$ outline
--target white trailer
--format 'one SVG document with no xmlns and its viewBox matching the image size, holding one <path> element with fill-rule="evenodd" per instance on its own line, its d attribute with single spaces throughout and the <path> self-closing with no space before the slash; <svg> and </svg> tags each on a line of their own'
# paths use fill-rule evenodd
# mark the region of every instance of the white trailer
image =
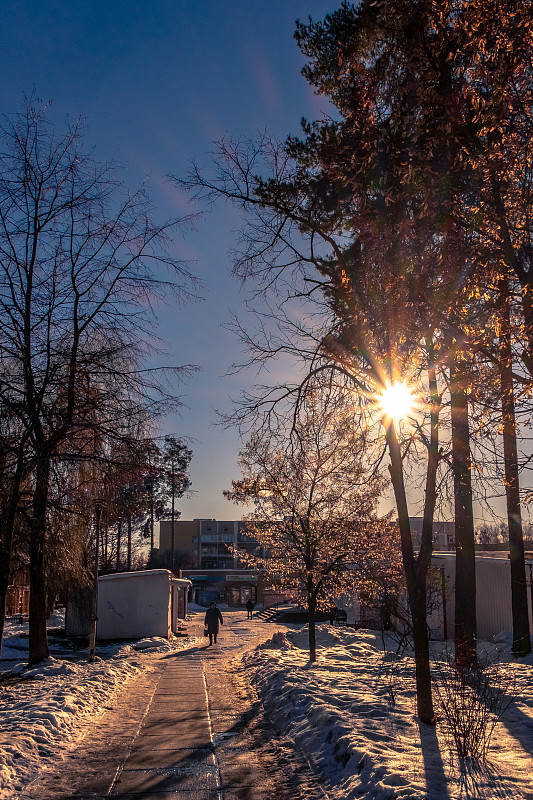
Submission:
<svg viewBox="0 0 533 800">
<path fill-rule="evenodd" d="M 507 559 L 475 556 L 476 576 L 476 598 L 477 636 L 481 639 L 489 639 L 501 632 L 512 632 L 511 582 L 510 563 Z M 445 553 L 432 556 L 432 564 L 442 571 L 443 583 L 443 605 L 428 621 L 434 638 L 453 638 L 455 606 L 454 598 L 455 578 L 455 553 Z M 530 633 L 533 633 L 532 595 L 531 578 L 531 563 L 527 560 L 524 577 L 527 587 L 527 594 L 530 625 Z"/>
<path fill-rule="evenodd" d="M 98 580 L 98 605 L 97 640 L 144 638 L 154 636 L 169 638 L 171 633 L 177 633 L 179 621 L 187 616 L 187 595 L 191 584 L 190 580 L 174 578 L 169 570 L 159 569 L 122 573 L 100 576 Z"/>
</svg>

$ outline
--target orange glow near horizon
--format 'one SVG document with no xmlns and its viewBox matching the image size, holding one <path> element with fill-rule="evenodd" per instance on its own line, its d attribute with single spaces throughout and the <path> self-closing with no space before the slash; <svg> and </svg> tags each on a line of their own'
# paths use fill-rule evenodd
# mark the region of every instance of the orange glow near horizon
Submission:
<svg viewBox="0 0 533 800">
<path fill-rule="evenodd" d="M 405 383 L 397 382 L 393 384 L 388 384 L 379 397 L 379 406 L 384 416 L 397 422 L 408 417 L 414 411 L 415 401 L 414 397 L 410 389 Z"/>
</svg>

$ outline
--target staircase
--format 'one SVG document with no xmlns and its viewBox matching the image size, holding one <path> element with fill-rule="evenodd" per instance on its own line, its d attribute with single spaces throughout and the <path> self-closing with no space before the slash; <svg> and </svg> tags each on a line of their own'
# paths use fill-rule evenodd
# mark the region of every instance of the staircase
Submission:
<svg viewBox="0 0 533 800">
<path fill-rule="evenodd" d="M 278 603 L 257 613 L 254 613 L 254 617 L 269 622 L 279 621 L 279 615 L 286 611 L 290 611 L 297 610 L 296 607 L 291 605 Z"/>
<path fill-rule="evenodd" d="M 308 621 L 308 613 L 306 609 L 302 609 L 290 604 L 276 604 L 276 605 L 257 613 L 254 616 L 266 622 L 290 624 L 288 623 L 306 624 Z M 328 617 L 327 613 L 323 612 L 316 612 L 316 622 L 324 622 Z"/>
</svg>

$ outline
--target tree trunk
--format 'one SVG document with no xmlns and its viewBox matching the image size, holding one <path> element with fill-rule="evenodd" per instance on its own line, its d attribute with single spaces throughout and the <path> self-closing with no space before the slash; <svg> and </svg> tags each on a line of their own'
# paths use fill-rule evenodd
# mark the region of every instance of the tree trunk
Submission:
<svg viewBox="0 0 533 800">
<path fill-rule="evenodd" d="M 531 376 L 533 376 L 533 287 L 531 278 L 527 278 L 521 273 L 522 305 L 524 317 L 524 324 L 527 354 L 524 360 Z"/>
<path fill-rule="evenodd" d="M 55 590 L 50 590 L 46 587 L 47 591 L 46 592 L 46 619 L 48 619 L 53 613 L 55 609 L 55 602 L 57 596 Z"/>
<path fill-rule="evenodd" d="M 420 584 L 426 586 L 426 580 L 427 572 L 430 566 L 433 549 L 433 532 L 434 518 L 437 496 L 437 473 L 439 462 L 439 420 L 441 403 L 437 383 L 436 371 L 433 365 L 433 344 L 428 340 L 427 348 L 431 363 L 428 369 L 428 379 L 430 402 L 430 433 L 428 449 L 428 461 L 426 475 L 426 483 L 424 501 L 424 508 L 420 550 L 416 566 Z"/>
<path fill-rule="evenodd" d="M 465 388 L 467 378 L 457 362 L 450 367 L 451 419 L 452 427 L 452 466 L 454 487 L 456 558 L 455 593 L 455 657 L 458 664 L 465 666 L 473 665 L 477 662 L 476 639 L 477 622 L 476 611 L 475 545 L 471 477 L 471 460 L 469 440 L 468 401 Z"/>
<path fill-rule="evenodd" d="M 428 377 L 430 400 L 430 432 L 422 530 L 420 551 L 415 564 L 416 586 L 411 609 L 413 628 L 413 639 L 415 651 L 415 669 L 418 682 L 425 686 L 430 661 L 427 618 L 427 577 L 433 550 L 433 533 L 434 517 L 437 495 L 437 473 L 439 461 L 438 443 L 438 426 L 440 411 L 440 400 L 435 369 L 432 364 L 428 370 Z M 433 348 L 431 342 L 427 342 L 428 352 L 432 356 Z M 435 720 L 429 720 L 434 724 Z"/>
<path fill-rule="evenodd" d="M 15 523 L 15 515 L 9 507 L 6 511 L 5 519 L 0 520 L 0 656 L 1 654 L 2 639 L 4 634 L 4 625 L 6 613 L 6 603 L 7 589 L 11 572 L 11 549 L 13 541 L 13 530 Z M 16 512 L 16 499 L 14 504 Z"/>
<path fill-rule="evenodd" d="M 509 538 L 513 627 L 513 652 L 515 656 L 525 656 L 531 652 L 531 643 L 529 629 L 529 619 L 523 535 L 521 512 L 514 394 L 512 370 L 512 355 L 508 281 L 505 277 L 499 281 L 499 290 L 501 305 L 500 334 L 499 341 L 500 359 L 501 397 L 502 410 L 505 481 Z"/>
<path fill-rule="evenodd" d="M 522 354 L 522 359 L 531 376 L 533 376 L 533 286 L 531 258 L 520 259 L 515 249 L 504 202 L 501 193 L 500 184 L 496 176 L 492 173 L 492 186 L 494 207 L 497 213 L 497 221 L 499 226 L 501 243 L 501 252 L 508 268 L 514 272 L 520 283 L 524 326 L 525 350 Z M 508 286 L 506 286 L 506 294 L 508 294 Z"/>
<path fill-rule="evenodd" d="M 151 481 L 150 510 L 150 566 L 153 567 L 155 543 L 154 538 L 154 510 L 153 487 L 153 477 Z"/>
<path fill-rule="evenodd" d="M 9 584 L 13 530 L 13 525 L 9 519 L 0 521 L 0 656 L 1 654 L 1 647 L 5 620 L 6 602 L 7 589 Z"/>
<path fill-rule="evenodd" d="M 171 478 L 172 482 L 171 493 L 171 570 L 174 571 L 175 555 L 175 485 L 174 466 L 174 462 L 172 459 L 172 465 Z"/>
<path fill-rule="evenodd" d="M 12 543 L 24 465 L 24 443 L 21 443 L 14 473 L 9 484 L 9 496 L 0 518 L 0 656 L 5 619 L 6 598 L 10 575 Z"/>
<path fill-rule="evenodd" d="M 400 449 L 393 422 L 386 427 L 387 442 L 391 461 L 390 471 L 395 497 L 398 516 L 403 564 L 406 580 L 409 604 L 413 625 L 413 641 L 415 653 L 416 690 L 417 694 L 417 715 L 421 722 L 431 725 L 435 725 L 435 718 L 432 698 L 428 635 L 426 613 L 426 573 L 423 569 L 417 570 L 415 561 L 404 482 L 402 461 Z"/>
<path fill-rule="evenodd" d="M 46 627 L 46 594 L 45 563 L 44 559 L 50 466 L 50 458 L 48 454 L 43 454 L 37 460 L 35 474 L 35 485 L 30 526 L 29 558 L 30 576 L 29 627 L 29 666 L 35 665 L 49 657 L 49 652 Z"/>
<path fill-rule="evenodd" d="M 314 593 L 308 589 L 308 615 L 309 623 L 308 621 L 309 629 L 309 658 L 310 662 L 316 662 L 316 656 L 316 597 Z"/>
<path fill-rule="evenodd" d="M 106 560 L 105 562 L 106 551 L 103 530 L 100 536 L 100 554 L 99 558 L 100 568 L 100 573 L 105 572 L 105 566 Z"/>
</svg>

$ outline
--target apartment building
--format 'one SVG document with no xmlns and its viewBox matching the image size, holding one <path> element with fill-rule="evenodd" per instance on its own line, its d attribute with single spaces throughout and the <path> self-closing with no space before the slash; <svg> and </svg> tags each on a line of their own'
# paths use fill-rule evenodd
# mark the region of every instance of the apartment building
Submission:
<svg viewBox="0 0 533 800">
<path fill-rule="evenodd" d="M 453 551 L 455 548 L 455 523 L 452 521 L 434 521 L 433 526 L 433 546 L 435 551 Z M 409 520 L 412 532 L 414 547 L 420 547 L 423 517 L 410 517 Z"/>
<path fill-rule="evenodd" d="M 231 569 L 236 568 L 239 525 L 239 521 L 219 521 L 212 519 L 199 520 L 199 534 L 200 555 L 199 569 Z"/>
<path fill-rule="evenodd" d="M 161 554 L 174 551 L 185 555 L 187 559 L 187 565 L 194 566 L 198 566 L 199 560 L 199 531 L 198 520 L 174 520 L 174 537 L 172 537 L 172 522 L 169 520 L 164 520 L 159 522 L 159 550 Z"/>
<path fill-rule="evenodd" d="M 247 536 L 244 523 L 240 521 L 218 521 L 214 519 L 196 519 L 192 520 L 174 520 L 174 551 L 186 554 L 190 569 L 211 570 L 232 570 L 241 567 L 239 553 L 243 551 L 252 551 L 258 545 L 251 537 Z M 168 520 L 160 521 L 160 541 L 159 548 L 161 553 L 172 551 L 172 522 Z"/>
</svg>

